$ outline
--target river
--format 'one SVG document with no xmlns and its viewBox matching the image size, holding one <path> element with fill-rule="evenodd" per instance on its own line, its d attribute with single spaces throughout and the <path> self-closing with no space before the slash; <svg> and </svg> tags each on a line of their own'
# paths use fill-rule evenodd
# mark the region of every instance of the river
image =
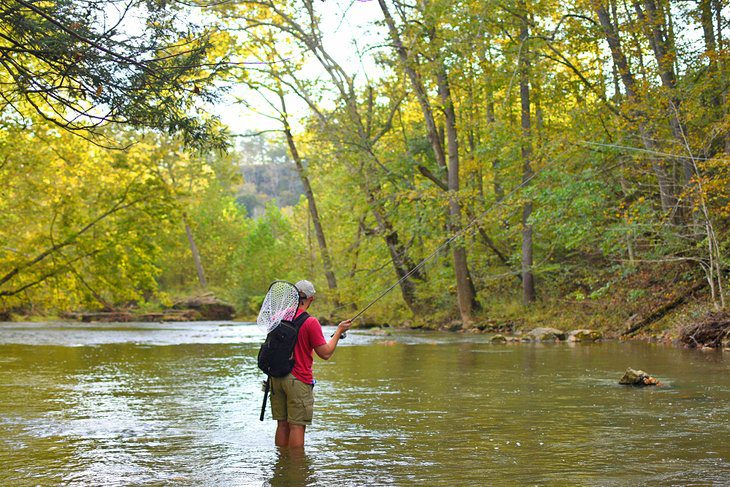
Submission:
<svg viewBox="0 0 730 487">
<path fill-rule="evenodd" d="M 279 452 L 273 445 L 274 421 L 258 421 L 262 394 L 255 359 L 262 336 L 254 325 L 236 323 L 112 324 L 0 323 L 0 485 L 320 485 L 324 486 L 401 485 L 729 485 L 730 476 L 730 358 L 720 352 L 704 352 L 643 343 L 491 345 L 485 336 L 399 330 L 389 335 L 353 330 L 329 362 L 315 361 L 315 424 L 308 429 L 304 455 Z M 639 389 L 616 384 L 627 366 L 643 369 L 662 380 L 665 386 Z"/>
</svg>

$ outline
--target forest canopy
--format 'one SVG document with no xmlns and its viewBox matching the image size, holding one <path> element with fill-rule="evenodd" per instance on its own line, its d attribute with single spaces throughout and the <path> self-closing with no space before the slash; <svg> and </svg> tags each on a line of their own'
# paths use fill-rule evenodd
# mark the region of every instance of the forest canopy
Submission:
<svg viewBox="0 0 730 487">
<path fill-rule="evenodd" d="M 600 322 L 604 315 L 623 325 L 642 307 L 702 286 L 706 308 L 726 306 L 730 208 L 727 5 L 719 0 L 446 1 L 438 0 L 170 2 L 12 0 L 0 9 L 0 310 L 20 314 L 170 305 L 179 296 L 210 290 L 235 304 L 243 316 L 251 316 L 271 280 L 308 278 L 317 284 L 324 309 L 336 316 L 365 304 L 399 279 L 403 280 L 367 317 L 373 321 L 456 323 L 464 328 L 499 320 L 550 320 L 553 307 Z M 266 123 L 245 132 L 219 121 L 231 109 L 256 112 Z M 271 201 L 249 185 L 263 174 L 283 193 Z M 297 185 L 270 179 L 296 173 Z M 271 166 L 251 170 L 265 152 Z M 352 45 L 342 49 L 343 31 Z"/>
</svg>

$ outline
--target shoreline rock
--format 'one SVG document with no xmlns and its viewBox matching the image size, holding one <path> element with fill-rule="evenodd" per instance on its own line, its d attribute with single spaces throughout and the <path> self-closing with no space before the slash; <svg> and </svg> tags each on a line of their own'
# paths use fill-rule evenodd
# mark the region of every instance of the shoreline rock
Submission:
<svg viewBox="0 0 730 487">
<path fill-rule="evenodd" d="M 549 327 L 539 327 L 527 332 L 523 338 L 527 338 L 529 342 L 530 341 L 542 342 L 543 341 L 564 341 L 566 338 L 566 333 L 558 329 Z"/>
<path fill-rule="evenodd" d="M 602 340 L 603 336 L 601 332 L 595 330 L 587 329 L 577 329 L 569 332 L 568 337 L 568 342 L 594 342 Z"/>
<path fill-rule="evenodd" d="M 504 335 L 500 334 L 498 334 L 493 336 L 490 340 L 492 344 L 502 344 L 507 343 L 507 339 Z"/>
</svg>

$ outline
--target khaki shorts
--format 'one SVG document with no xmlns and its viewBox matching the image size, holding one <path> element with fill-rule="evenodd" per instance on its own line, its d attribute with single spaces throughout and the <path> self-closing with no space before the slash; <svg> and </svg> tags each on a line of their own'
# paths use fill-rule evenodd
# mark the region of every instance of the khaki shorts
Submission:
<svg viewBox="0 0 730 487">
<path fill-rule="evenodd" d="M 291 373 L 286 376 L 281 378 L 271 377 L 271 412 L 274 420 L 284 420 L 296 425 L 312 425 L 314 397 L 313 392 L 313 386 L 302 382 L 295 378 Z"/>
</svg>

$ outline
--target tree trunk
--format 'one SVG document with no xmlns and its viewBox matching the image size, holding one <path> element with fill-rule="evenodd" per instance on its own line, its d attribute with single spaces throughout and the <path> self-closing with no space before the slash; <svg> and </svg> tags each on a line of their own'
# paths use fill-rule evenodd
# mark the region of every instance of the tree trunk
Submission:
<svg viewBox="0 0 730 487">
<path fill-rule="evenodd" d="M 319 248 L 322 258 L 325 276 L 330 290 L 337 290 L 337 284 L 324 232 L 318 212 L 314 195 L 300 155 L 297 148 L 287 119 L 283 96 L 280 95 L 283 109 L 283 117 L 284 131 L 291 156 L 295 163 L 296 169 L 304 189 Z M 334 300 L 337 301 L 337 295 Z"/>
<path fill-rule="evenodd" d="M 414 68 L 400 37 L 393 19 L 384 0 L 378 0 L 392 40 L 402 65 L 408 76 L 419 103 L 426 123 L 428 134 L 438 165 L 447 169 L 448 179 L 447 187 L 449 194 L 449 231 L 453 234 L 461 230 L 461 208 L 458 200 L 459 182 L 459 169 L 458 140 L 456 126 L 456 118 L 446 70 L 442 60 L 437 59 L 437 83 L 446 118 L 445 136 L 448 146 L 448 165 L 446 165 L 446 154 L 443 147 L 444 133 L 437 126 L 429 100 L 420 75 Z M 467 326 L 472 320 L 472 311 L 477 306 L 475 289 L 468 269 L 466 251 L 462 242 L 455 242 L 452 248 L 457 285 L 457 298 L 462 322 Z"/>
<path fill-rule="evenodd" d="M 715 55 L 716 49 L 716 42 L 713 23 L 713 15 L 711 5 L 711 0 L 700 0 L 699 3 L 701 22 L 705 46 L 705 50 L 710 59 L 709 59 L 711 67 L 716 65 Z"/>
<path fill-rule="evenodd" d="M 208 287 L 200 257 L 199 251 L 195 242 L 193 234 L 186 214 L 183 214 L 183 220 L 187 237 L 192 255 L 198 278 L 200 285 L 204 290 Z"/>
<path fill-rule="evenodd" d="M 523 163 L 522 183 L 526 184 L 533 175 L 531 164 L 532 151 L 531 138 L 530 96 L 529 73 L 530 65 L 528 57 L 529 51 L 527 45 L 529 34 L 527 19 L 523 17 L 520 33 L 520 40 L 522 44 L 522 52 L 519 60 L 521 113 L 521 125 L 522 135 L 521 152 Z M 535 301 L 535 288 L 533 270 L 533 230 L 529 220 L 533 207 L 532 200 L 524 203 L 522 214 L 522 238 L 521 261 L 523 300 L 524 304 L 529 304 Z M 521 0 L 519 4 L 522 12 L 526 13 L 525 2 Z"/>
<path fill-rule="evenodd" d="M 443 148 L 442 137 L 437 129 L 431 106 L 419 72 L 411 65 L 411 61 L 399 35 L 393 18 L 384 0 L 377 0 L 383 13 L 391 38 L 393 42 L 400 61 L 410 80 L 411 84 L 424 116 L 427 128 L 427 135 L 432 146 L 439 167 L 446 168 L 445 152 Z"/>
<path fill-rule="evenodd" d="M 614 90 L 614 100 L 618 103 L 620 99 L 621 95 L 621 91 L 619 81 L 619 74 L 617 68 L 616 63 L 612 63 L 612 78 Z M 613 25 L 618 25 L 617 0 L 610 0 L 610 9 L 611 17 L 613 20 Z"/>
<path fill-rule="evenodd" d="M 296 32 L 295 36 L 311 51 L 328 74 L 332 83 L 337 89 L 346 106 L 348 114 L 357 134 L 357 146 L 362 150 L 362 154 L 373 161 L 379 166 L 383 167 L 372 150 L 374 142 L 380 137 L 370 138 L 370 124 L 366 128 L 360 115 L 354 81 L 324 48 L 318 35 L 319 29 L 318 20 L 314 12 L 312 0 L 305 0 L 304 4 L 309 18 L 309 25 L 305 28 L 296 23 L 291 17 L 282 14 L 282 19 Z M 373 185 L 367 183 L 367 174 L 359 171 L 358 175 L 362 180 L 368 204 L 378 224 L 378 231 L 384 238 L 390 253 L 392 262 L 399 279 L 404 277 L 414 267 L 407 255 L 407 248 L 398 240 L 398 234 L 386 217 L 372 189 Z M 415 315 L 421 310 L 416 306 L 415 287 L 411 281 L 404 279 L 400 284 L 404 300 Z M 330 125 L 328 120 L 308 96 L 298 93 L 320 118 L 324 125 Z M 416 278 L 424 280 L 424 275 L 420 270 L 411 275 Z"/>
<path fill-rule="evenodd" d="M 501 175 L 499 170 L 500 160 L 496 157 L 492 160 L 493 182 L 493 189 L 495 196 L 495 202 L 501 202 L 505 195 L 501 180 Z M 494 107 L 494 103 L 492 90 L 490 89 L 488 93 L 486 111 L 487 123 L 487 127 L 493 131 L 496 123 L 496 119 Z"/>
<path fill-rule="evenodd" d="M 722 36 L 723 19 L 722 12 L 723 4 L 722 0 L 712 0 L 715 10 L 716 20 L 717 42 L 717 49 L 721 52 L 724 48 L 724 40 Z"/>
<path fill-rule="evenodd" d="M 607 11 L 600 0 L 591 0 L 592 6 L 598 18 L 611 52 L 613 61 L 618 71 L 626 92 L 627 97 L 634 107 L 640 105 L 640 100 L 635 81 L 620 43 L 619 37 Z M 661 205 L 663 210 L 668 213 L 673 211 L 676 201 L 672 182 L 663 162 L 652 158 L 652 169 L 657 179 Z M 648 126 L 645 114 L 636 108 L 631 108 L 631 117 L 636 120 L 643 145 L 649 151 L 656 152 L 657 148 Z"/>
<path fill-rule="evenodd" d="M 643 9 L 638 1 L 634 1 L 634 7 L 645 34 L 653 50 L 659 71 L 661 82 L 667 93 L 667 100 L 668 104 L 667 111 L 671 131 L 680 147 L 684 147 L 688 129 L 682 123 L 680 117 L 680 100 L 676 92 L 676 75 L 674 69 L 674 60 L 675 54 L 672 48 L 674 42 L 669 36 L 669 30 L 665 24 L 663 14 L 654 0 L 643 0 Z M 691 160 L 682 159 L 681 163 L 683 171 L 684 183 L 688 183 L 694 174 L 694 168 Z"/>
<path fill-rule="evenodd" d="M 460 186 L 459 175 L 459 165 L 458 142 L 456 126 L 456 117 L 450 90 L 448 78 L 445 67 L 441 63 L 437 68 L 437 81 L 439 94 L 442 102 L 446 120 L 446 132 L 448 151 L 448 182 L 449 204 L 449 231 L 451 235 L 459 234 L 462 227 L 461 206 L 458 198 Z M 457 288 L 457 297 L 462 323 L 468 327 L 472 320 L 472 314 L 476 299 L 475 289 L 468 270 L 465 243 L 463 239 L 458 239 L 453 242 L 452 247 Z"/>
<path fill-rule="evenodd" d="M 366 198 L 371 211 L 375 217 L 379 233 L 383 235 L 390 254 L 394 269 L 399 280 L 404 278 L 407 273 L 415 267 L 408 257 L 406 251 L 407 249 L 400 243 L 398 234 L 382 213 L 376 201 L 375 196 L 370 189 L 366 187 Z M 421 310 L 417 303 L 414 283 L 409 279 L 404 279 L 400 284 L 401 294 L 405 303 L 414 314 L 418 314 Z M 423 281 L 424 277 L 420 270 L 411 275 Z"/>
</svg>

